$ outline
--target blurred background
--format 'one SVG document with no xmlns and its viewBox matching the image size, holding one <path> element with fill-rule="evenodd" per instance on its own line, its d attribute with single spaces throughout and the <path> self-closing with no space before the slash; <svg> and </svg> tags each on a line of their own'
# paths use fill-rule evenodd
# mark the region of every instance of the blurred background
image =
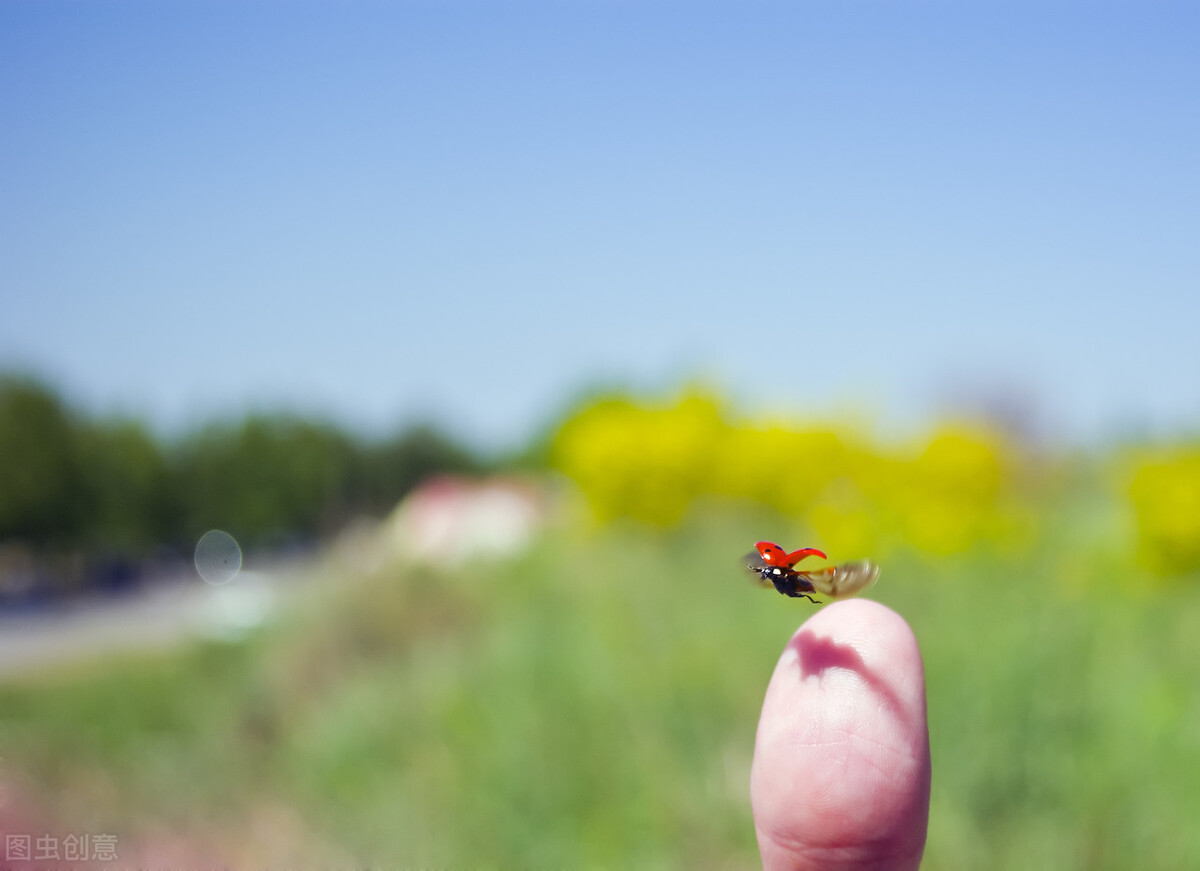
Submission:
<svg viewBox="0 0 1200 871">
<path fill-rule="evenodd" d="M 1200 293 L 1199 11 L 1191 3 L 716 3 L 12 2 L 0 5 L 0 811 L 8 866 L 57 860 L 112 866 L 746 867 L 758 863 L 747 786 L 758 709 L 776 657 L 812 607 L 747 584 L 739 559 L 760 538 L 882 564 L 878 597 L 915 627 L 926 662 L 935 775 L 926 869 L 1197 867 L 1200 863 Z"/>
</svg>

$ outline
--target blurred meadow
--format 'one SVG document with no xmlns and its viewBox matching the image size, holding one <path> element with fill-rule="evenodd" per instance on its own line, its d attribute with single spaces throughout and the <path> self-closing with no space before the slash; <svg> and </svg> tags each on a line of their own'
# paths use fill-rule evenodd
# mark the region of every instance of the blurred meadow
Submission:
<svg viewBox="0 0 1200 871">
<path fill-rule="evenodd" d="M 1197 228 L 1200 13 L 1187 3 L 255 3 L 14 2 L 0 9 L 0 463 L 0 867 L 744 868 L 759 864 L 748 792 L 756 723 L 769 676 L 790 635 L 820 606 L 755 587 L 742 556 L 763 538 L 883 567 L 870 596 L 898 611 L 917 633 L 926 669 L 934 780 L 925 869 L 1200 868 L 1200 308 Z"/>
<path fill-rule="evenodd" d="M 713 397 L 692 392 L 657 403 L 621 395 L 589 400 L 566 416 L 541 448 L 516 467 L 475 478 L 436 478 L 418 487 L 383 522 L 353 527 L 287 570 L 296 587 L 262 624 L 147 654 L 127 650 L 9 676 L 0 690 L 6 808 L 22 813 L 8 827 L 117 833 L 126 858 L 142 867 L 203 860 L 232 866 L 351 864 L 460 867 L 744 867 L 757 862 L 747 784 L 758 710 L 775 658 L 812 606 L 753 587 L 738 558 L 759 537 L 821 546 L 840 559 L 871 555 L 885 566 L 873 596 L 903 614 L 918 634 L 926 664 L 935 778 L 926 868 L 1186 868 L 1200 860 L 1200 839 L 1192 823 L 1200 809 L 1200 724 L 1195 665 L 1200 649 L 1200 513 L 1178 507 L 1200 497 L 1195 448 L 1082 457 L 1036 454 L 979 424 L 946 424 L 907 444 L 886 444 L 815 421 L 737 420 Z M 295 487 L 293 464 L 281 462 L 257 482 L 260 498 Z"/>
</svg>

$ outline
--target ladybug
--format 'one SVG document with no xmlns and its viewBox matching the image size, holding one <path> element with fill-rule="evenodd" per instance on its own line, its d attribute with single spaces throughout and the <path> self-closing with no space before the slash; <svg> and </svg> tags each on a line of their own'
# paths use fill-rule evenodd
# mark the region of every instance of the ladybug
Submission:
<svg viewBox="0 0 1200 871">
<path fill-rule="evenodd" d="M 796 570 L 793 566 L 811 555 L 826 559 L 826 554 L 815 548 L 804 548 L 790 552 L 771 542 L 756 542 L 756 552 L 748 553 L 748 570 L 756 575 L 760 583 L 773 585 L 778 592 L 789 597 L 803 597 L 816 604 L 821 602 L 812 596 L 818 593 L 834 599 L 852 596 L 872 585 L 878 579 L 879 567 L 868 559 L 809 571 Z"/>
</svg>

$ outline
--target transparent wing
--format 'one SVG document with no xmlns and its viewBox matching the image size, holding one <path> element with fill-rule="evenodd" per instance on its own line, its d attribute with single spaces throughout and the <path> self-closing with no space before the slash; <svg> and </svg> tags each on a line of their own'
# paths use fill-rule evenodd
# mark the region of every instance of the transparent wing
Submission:
<svg viewBox="0 0 1200 871">
<path fill-rule="evenodd" d="M 751 551 L 745 555 L 742 562 L 746 572 L 751 576 L 752 580 L 761 586 L 766 587 L 773 587 L 773 584 L 762 575 L 760 570 L 768 565 L 762 557 L 760 553 L 756 551 Z"/>
<path fill-rule="evenodd" d="M 879 565 L 867 560 L 845 563 L 819 570 L 799 572 L 803 577 L 809 580 L 818 592 L 833 599 L 850 597 L 872 586 L 879 577 Z"/>
</svg>

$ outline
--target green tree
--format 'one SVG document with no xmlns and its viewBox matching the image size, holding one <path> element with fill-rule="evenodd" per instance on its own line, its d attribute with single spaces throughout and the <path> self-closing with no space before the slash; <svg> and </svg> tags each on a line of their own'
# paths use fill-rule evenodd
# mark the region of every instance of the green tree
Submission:
<svg viewBox="0 0 1200 871">
<path fill-rule="evenodd" d="M 156 544 L 171 540 L 177 525 L 179 509 L 171 491 L 167 460 L 162 449 L 143 425 L 136 421 L 112 421 L 101 423 L 86 423 L 80 427 L 77 439 L 89 514 L 82 533 L 83 542 L 88 549 L 132 555 L 147 552 Z"/>
<path fill-rule="evenodd" d="M 88 495 L 78 448 L 75 422 L 58 397 L 43 385 L 30 379 L 9 376 L 0 379 L 0 539 L 17 538 L 38 546 L 67 544 L 80 534 L 89 512 Z"/>
<path fill-rule="evenodd" d="M 212 424 L 187 439 L 178 449 L 174 476 L 182 509 L 182 533 L 190 539 L 212 527 L 223 528 L 247 542 L 276 540 L 291 535 L 312 536 L 332 528 L 346 514 L 345 483 L 355 450 L 351 441 L 333 426 L 284 415 L 251 415 L 239 424 Z"/>
<path fill-rule="evenodd" d="M 465 448 L 456 443 L 437 428 L 424 423 L 404 431 L 389 439 L 366 446 L 359 455 L 351 485 L 356 510 L 374 513 L 387 512 L 401 498 L 423 480 L 438 474 L 455 473 L 472 474 L 482 470 L 482 464 Z"/>
</svg>

